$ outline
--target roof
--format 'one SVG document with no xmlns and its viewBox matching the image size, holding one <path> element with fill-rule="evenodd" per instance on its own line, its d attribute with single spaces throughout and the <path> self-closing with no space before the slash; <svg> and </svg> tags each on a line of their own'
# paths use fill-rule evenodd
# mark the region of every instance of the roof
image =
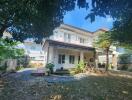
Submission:
<svg viewBox="0 0 132 100">
<path fill-rule="evenodd" d="M 84 46 L 75 44 L 67 43 L 53 40 L 49 40 L 49 39 L 45 41 L 45 43 L 48 42 L 49 44 L 49 46 L 60 47 L 73 49 L 84 50 L 94 51 L 95 49 L 96 48 Z"/>
<path fill-rule="evenodd" d="M 67 26 L 67 28 L 66 29 L 69 29 L 70 30 L 69 28 L 77 29 L 77 30 L 83 31 L 83 32 L 90 33 L 90 34 L 94 34 L 95 32 L 98 32 L 98 31 L 103 31 L 103 32 L 106 32 L 110 30 L 106 28 L 101 28 L 93 32 L 78 27 L 75 27 L 76 26 L 68 25 L 68 24 L 61 24 L 61 26 L 60 26 L 61 28 L 65 28 L 65 26 Z M 72 30 L 71 31 L 72 31 Z"/>
<path fill-rule="evenodd" d="M 92 34 L 92 32 L 81 28 L 70 25 L 66 24 L 61 24 L 75 29 L 77 29 L 81 31 L 87 32 Z"/>
</svg>

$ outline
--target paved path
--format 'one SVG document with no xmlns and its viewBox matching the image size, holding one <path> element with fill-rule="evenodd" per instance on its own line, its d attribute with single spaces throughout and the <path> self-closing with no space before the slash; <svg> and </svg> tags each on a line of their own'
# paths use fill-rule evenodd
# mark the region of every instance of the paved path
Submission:
<svg viewBox="0 0 132 100">
<path fill-rule="evenodd" d="M 83 73 L 78 74 L 73 76 L 61 76 L 57 75 L 45 76 L 33 76 L 31 75 L 32 71 L 37 70 L 33 68 L 27 68 L 22 70 L 21 70 L 16 73 L 10 74 L 9 77 L 15 78 L 15 79 L 23 81 L 32 81 L 30 82 L 37 80 L 41 81 L 39 80 L 44 81 L 42 80 L 49 82 L 47 83 L 52 83 L 65 82 L 74 81 L 81 80 L 79 79 L 86 77 L 87 76 L 89 76 Z"/>
</svg>

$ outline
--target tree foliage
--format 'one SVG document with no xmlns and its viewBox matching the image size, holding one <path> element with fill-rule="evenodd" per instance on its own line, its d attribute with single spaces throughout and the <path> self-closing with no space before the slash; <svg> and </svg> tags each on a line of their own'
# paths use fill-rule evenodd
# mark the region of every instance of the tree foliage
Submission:
<svg viewBox="0 0 132 100">
<path fill-rule="evenodd" d="M 89 18 L 92 20 L 90 21 L 94 21 L 96 16 L 100 16 L 105 17 L 108 15 L 109 15 L 115 20 L 113 26 L 114 24 L 113 30 L 112 28 L 112 33 L 113 33 L 111 38 L 116 41 L 120 43 L 121 45 L 123 43 L 127 44 L 131 44 L 132 42 L 132 33 L 131 35 L 132 29 L 132 1 L 130 0 L 92 0 L 92 7 L 94 8 L 92 8 L 90 13 L 86 16 L 86 19 Z"/>
<path fill-rule="evenodd" d="M 1 37 L 0 42 L 0 60 L 14 58 L 19 57 L 24 55 L 24 50 L 16 47 L 19 43 L 19 42 L 8 39 L 2 39 Z"/>
<path fill-rule="evenodd" d="M 60 25 L 63 21 L 64 14 L 68 11 L 70 11 L 74 9 L 76 4 L 76 2 L 79 7 L 85 7 L 89 5 L 86 2 L 86 0 L 0 0 L 0 35 L 2 36 L 3 31 L 6 29 L 8 29 L 8 31 L 12 32 L 13 37 L 18 40 L 23 40 L 28 37 L 31 37 L 36 39 L 37 41 L 38 39 L 40 40 L 44 37 L 48 36 L 52 34 L 53 29 Z"/>
<path fill-rule="evenodd" d="M 91 12 L 88 11 L 87 14 L 86 19 L 90 18 L 91 22 L 95 21 L 95 17 L 98 16 L 105 17 L 109 15 L 115 20 L 114 25 L 112 32 L 113 33 L 112 38 L 120 43 L 124 43 L 128 44 L 132 43 L 132 33 L 131 35 L 132 27 L 131 29 L 132 23 L 132 1 L 130 0 L 91 0 L 92 2 L 91 4 L 89 0 L 0 0 L 0 33 L 2 33 L 6 28 L 9 31 L 13 33 L 13 37 L 18 40 L 23 40 L 29 37 L 35 38 L 36 40 L 40 40 L 44 37 L 51 35 L 53 30 L 62 23 L 63 23 L 63 18 L 67 11 L 69 11 L 74 10 L 74 9 L 76 5 L 80 8 L 86 8 L 86 10 L 89 6 L 90 3 L 92 7 Z"/>
<path fill-rule="evenodd" d="M 95 47 L 101 48 L 105 49 L 110 47 L 113 41 L 111 38 L 111 33 L 109 32 L 102 32 L 104 33 L 100 33 L 98 37 L 94 42 Z"/>
<path fill-rule="evenodd" d="M 99 38 L 94 41 L 94 45 L 96 48 L 100 48 L 104 50 L 106 53 L 106 72 L 108 70 L 109 64 L 109 54 L 110 46 L 112 45 L 113 41 L 111 38 L 111 33 L 109 32 L 102 32 L 104 33 L 100 33 L 98 37 Z"/>
</svg>

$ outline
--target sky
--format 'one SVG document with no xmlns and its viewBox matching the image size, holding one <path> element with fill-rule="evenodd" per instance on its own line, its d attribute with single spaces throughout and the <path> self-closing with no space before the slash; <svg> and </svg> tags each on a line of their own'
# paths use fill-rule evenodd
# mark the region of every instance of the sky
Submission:
<svg viewBox="0 0 132 100">
<path fill-rule="evenodd" d="M 89 10 L 87 10 L 83 8 L 79 9 L 80 8 L 76 7 L 75 10 L 67 12 L 65 16 L 64 15 L 64 20 L 63 20 L 65 24 L 67 24 L 81 28 L 89 31 L 93 32 L 101 28 L 105 28 L 110 29 L 113 27 L 113 19 L 109 16 L 105 17 L 107 18 L 97 16 L 94 22 L 91 23 L 90 20 L 91 19 L 85 20 L 86 15 L 90 12 L 91 7 L 90 6 Z"/>
</svg>

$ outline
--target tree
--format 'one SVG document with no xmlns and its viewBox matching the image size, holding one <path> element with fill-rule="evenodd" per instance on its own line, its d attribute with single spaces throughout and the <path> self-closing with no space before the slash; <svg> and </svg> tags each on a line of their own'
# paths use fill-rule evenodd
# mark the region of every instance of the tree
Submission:
<svg viewBox="0 0 132 100">
<path fill-rule="evenodd" d="M 95 22 L 95 17 L 98 16 L 107 17 L 105 16 L 109 15 L 114 19 L 114 23 L 113 26 L 114 24 L 112 31 L 112 36 L 111 38 L 116 41 L 119 42 L 120 45 L 128 44 L 132 44 L 132 36 L 131 31 L 132 33 L 132 27 L 131 29 L 132 25 L 132 0 L 92 0 L 92 7 L 91 11 L 86 17 L 86 19 L 90 18 L 92 23 L 94 20 Z"/>
<path fill-rule="evenodd" d="M 21 40 L 21 41 L 29 37 L 35 38 L 37 40 L 42 40 L 42 38 L 47 36 L 51 35 L 53 30 L 60 25 L 63 21 L 64 14 L 68 11 L 70 11 L 74 9 L 76 4 L 76 1 L 79 7 L 84 7 L 88 6 L 86 2 L 86 0 L 0 0 L 0 36 L 2 36 L 2 33 L 6 30 L 7 30 L 12 33 L 14 39 L 15 38 L 17 40 Z"/>
<path fill-rule="evenodd" d="M 112 41 L 110 32 L 104 32 L 106 33 L 102 33 L 97 37 L 99 38 L 95 40 L 94 44 L 96 48 L 100 48 L 104 49 L 104 50 L 106 53 L 106 71 L 108 71 L 109 63 L 109 54 L 110 46 L 112 45 Z"/>
<path fill-rule="evenodd" d="M 6 38 L 7 39 L 0 39 L 0 60 L 13 58 L 20 57 L 24 55 L 24 50 L 16 47 L 19 43 L 19 42 L 11 40 Z"/>
<path fill-rule="evenodd" d="M 0 0 L 0 35 L 2 36 L 3 31 L 7 29 L 11 32 L 13 33 L 13 37 L 18 40 L 23 40 L 28 37 L 31 37 L 37 39 L 35 40 L 40 40 L 44 37 L 51 35 L 53 30 L 61 24 L 59 23 L 63 23 L 63 18 L 67 11 L 75 10 L 74 9 L 76 5 L 76 3 L 79 8 L 88 8 L 90 4 L 93 6 L 92 7 L 91 12 L 87 13 L 86 19 L 90 18 L 91 22 L 95 21 L 95 17 L 98 16 L 105 17 L 109 15 L 115 20 L 114 25 L 112 32 L 113 33 L 112 38 L 120 43 L 132 44 L 132 33 L 131 35 L 132 27 L 131 29 L 132 24 L 132 1 L 130 0 L 91 0 L 93 2 L 91 4 L 90 0 L 40 0 Z"/>
</svg>

